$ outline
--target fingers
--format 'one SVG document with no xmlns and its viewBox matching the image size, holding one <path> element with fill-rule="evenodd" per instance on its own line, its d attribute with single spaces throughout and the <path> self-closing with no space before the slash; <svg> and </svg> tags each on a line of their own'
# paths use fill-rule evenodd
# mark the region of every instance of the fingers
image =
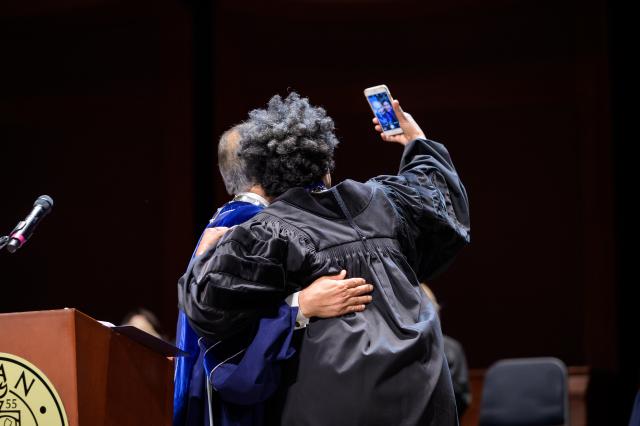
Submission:
<svg viewBox="0 0 640 426">
<path fill-rule="evenodd" d="M 400 136 L 396 135 L 388 135 L 384 133 L 381 133 L 381 138 L 386 142 L 401 142 L 402 140 L 402 138 Z"/>
<path fill-rule="evenodd" d="M 372 292 L 374 288 L 373 285 L 369 284 L 364 284 L 356 287 L 352 288 L 349 290 L 350 294 L 351 297 L 364 295 L 364 294 Z"/>
<path fill-rule="evenodd" d="M 374 117 L 372 120 L 373 123 L 377 125 L 379 124 L 379 121 L 377 117 Z"/>
<path fill-rule="evenodd" d="M 215 244 L 225 235 L 229 228 L 225 227 L 216 227 L 212 228 L 205 229 L 203 237 L 204 240 L 206 240 L 207 244 L 211 245 Z"/>
<path fill-rule="evenodd" d="M 344 311 L 344 313 L 362 312 L 363 311 L 365 310 L 365 305 L 350 305 L 352 306 L 348 306 Z"/>
<path fill-rule="evenodd" d="M 339 274 L 332 276 L 328 276 L 320 277 L 320 279 L 342 280 L 346 277 L 347 271 L 345 270 L 341 270 Z"/>
<path fill-rule="evenodd" d="M 227 232 L 230 229 L 227 227 L 212 227 L 214 228 L 209 228 L 205 229 L 205 232 L 210 233 L 219 233 L 223 234 Z"/>
<path fill-rule="evenodd" d="M 223 236 L 228 232 L 230 228 L 226 227 L 215 227 L 213 228 L 209 228 L 205 229 L 205 233 L 210 235 L 214 238 L 220 239 Z"/>
<path fill-rule="evenodd" d="M 404 112 L 401 107 L 399 101 L 396 99 L 392 101 L 392 106 L 396 115 L 397 116 L 399 121 L 407 121 L 407 119 Z"/>
<path fill-rule="evenodd" d="M 355 297 L 350 300 L 350 304 L 351 306 L 356 305 L 361 305 L 370 303 L 372 300 L 372 296 L 368 295 L 363 296 Z"/>
<path fill-rule="evenodd" d="M 362 285 L 365 284 L 365 280 L 362 278 L 351 278 L 343 281 L 343 283 L 347 289 L 354 288 Z"/>
<path fill-rule="evenodd" d="M 322 276 L 318 278 L 313 282 L 309 285 L 311 286 L 315 286 L 322 285 L 323 281 L 330 280 L 336 280 L 341 281 L 345 278 L 347 273 L 346 270 L 341 270 L 339 274 L 331 276 Z"/>
<path fill-rule="evenodd" d="M 373 299 L 371 295 L 363 295 L 364 293 L 368 293 L 373 290 L 373 286 L 369 284 L 364 284 L 352 289 L 353 296 L 348 299 L 342 309 L 342 314 L 350 313 L 355 312 L 360 312 L 365 310 L 367 304 L 371 303 Z"/>
<path fill-rule="evenodd" d="M 202 254 L 217 243 L 224 235 L 230 228 L 224 227 L 216 227 L 214 228 L 209 228 L 205 229 L 196 252 L 196 257 Z"/>
</svg>

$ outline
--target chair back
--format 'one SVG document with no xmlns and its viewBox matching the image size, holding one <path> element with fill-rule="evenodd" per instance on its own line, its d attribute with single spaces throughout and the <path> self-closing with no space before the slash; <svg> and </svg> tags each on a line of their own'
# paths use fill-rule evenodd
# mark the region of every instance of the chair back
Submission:
<svg viewBox="0 0 640 426">
<path fill-rule="evenodd" d="M 563 362 L 556 358 L 533 358 L 509 359 L 498 361 L 489 368 L 485 377 L 480 412 L 480 426 L 515 426 L 519 425 L 534 426 L 569 425 L 568 382 L 567 369 Z"/>
</svg>

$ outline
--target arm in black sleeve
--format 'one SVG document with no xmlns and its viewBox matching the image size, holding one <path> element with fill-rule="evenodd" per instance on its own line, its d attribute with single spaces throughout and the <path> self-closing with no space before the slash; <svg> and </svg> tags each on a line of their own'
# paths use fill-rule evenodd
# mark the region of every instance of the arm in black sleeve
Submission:
<svg viewBox="0 0 640 426">
<path fill-rule="evenodd" d="M 245 332 L 255 327 L 259 319 L 271 311 L 277 309 L 287 295 L 295 291 L 295 287 L 288 285 L 287 269 L 297 271 L 303 260 L 303 249 L 301 241 L 291 238 L 263 224 L 255 224 L 250 229 L 240 226 L 228 232 L 218 245 L 201 255 L 178 283 L 180 308 L 185 312 L 193 328 L 199 335 L 214 339 L 223 339 L 235 334 Z"/>
<path fill-rule="evenodd" d="M 421 281 L 431 278 L 447 266 L 461 247 L 470 241 L 470 230 L 468 197 L 447 150 L 442 144 L 429 140 L 418 139 L 406 145 L 397 176 L 382 176 L 375 178 L 374 182 L 380 184 L 395 208 L 403 224 L 402 231 L 399 237 L 404 247 L 404 251 Z"/>
</svg>

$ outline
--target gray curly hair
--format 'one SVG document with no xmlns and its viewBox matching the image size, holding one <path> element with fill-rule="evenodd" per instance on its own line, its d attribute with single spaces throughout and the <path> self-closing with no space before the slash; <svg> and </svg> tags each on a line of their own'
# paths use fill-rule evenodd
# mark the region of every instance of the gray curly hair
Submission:
<svg viewBox="0 0 640 426">
<path fill-rule="evenodd" d="M 266 109 L 257 109 L 250 112 L 248 120 L 241 125 L 240 132 L 241 138 L 239 154 L 246 165 L 246 173 L 249 179 L 260 184 L 268 196 L 277 196 L 294 187 L 302 187 L 320 181 L 325 174 L 333 170 L 334 165 L 333 156 L 338 140 L 334 134 L 335 128 L 333 120 L 328 116 L 323 108 L 312 106 L 307 98 L 302 98 L 293 91 L 284 100 L 278 95 L 271 98 Z"/>
</svg>

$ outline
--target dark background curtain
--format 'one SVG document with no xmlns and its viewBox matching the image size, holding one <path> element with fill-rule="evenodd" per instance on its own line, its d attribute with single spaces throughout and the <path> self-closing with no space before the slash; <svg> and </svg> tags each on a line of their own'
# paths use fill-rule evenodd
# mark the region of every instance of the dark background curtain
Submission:
<svg viewBox="0 0 640 426">
<path fill-rule="evenodd" d="M 636 387 L 638 354 L 632 342 L 637 331 L 632 249 L 635 240 L 632 147 L 637 138 L 632 109 L 635 84 L 633 26 L 628 6 L 603 0 L 515 2 L 497 0 L 441 2 L 365 0 L 321 1 L 125 1 L 109 0 L 42 2 L 3 2 L 0 9 L 0 230 L 6 233 L 28 212 L 35 197 L 47 193 L 57 204 L 27 246 L 16 254 L 0 253 L 0 312 L 76 307 L 95 318 L 118 322 L 128 310 L 141 305 L 157 313 L 171 335 L 176 315 L 176 283 L 207 220 L 227 198 L 215 161 L 215 144 L 222 131 L 245 118 L 250 109 L 263 106 L 272 95 L 296 90 L 325 108 L 335 120 L 340 141 L 334 181 L 395 173 L 401 149 L 381 143 L 371 128 L 371 116 L 361 90 L 383 82 L 421 124 L 428 136 L 447 144 L 470 194 L 473 243 L 444 275 L 429 283 L 442 303 L 443 331 L 464 343 L 470 367 L 486 367 L 498 358 L 552 355 L 571 365 L 593 366 L 592 424 L 598 424 L 599 412 L 617 412 L 623 425 L 628 402 Z"/>
</svg>

